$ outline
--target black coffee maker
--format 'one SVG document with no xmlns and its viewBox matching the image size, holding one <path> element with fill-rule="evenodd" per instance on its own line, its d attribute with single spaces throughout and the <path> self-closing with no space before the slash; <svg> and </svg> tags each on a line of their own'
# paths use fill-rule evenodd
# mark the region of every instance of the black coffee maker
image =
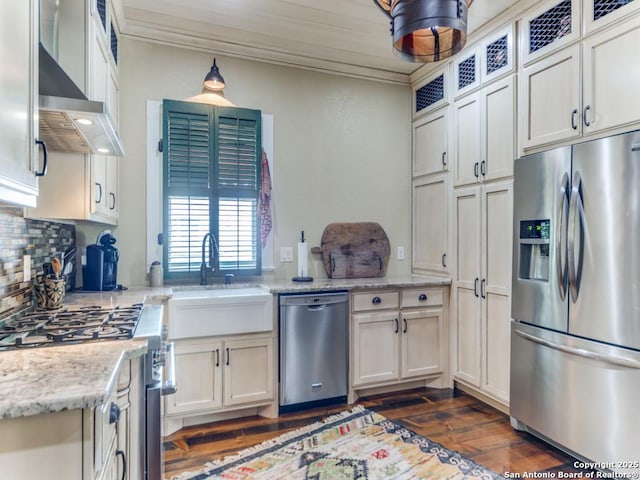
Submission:
<svg viewBox="0 0 640 480">
<path fill-rule="evenodd" d="M 112 245 L 116 244 L 116 239 L 108 232 L 103 232 L 99 235 L 97 244 L 87 246 L 86 257 L 86 266 L 83 267 L 83 289 L 86 291 L 108 291 L 123 288 L 117 284 L 117 265 L 119 258 L 118 249 Z"/>
</svg>

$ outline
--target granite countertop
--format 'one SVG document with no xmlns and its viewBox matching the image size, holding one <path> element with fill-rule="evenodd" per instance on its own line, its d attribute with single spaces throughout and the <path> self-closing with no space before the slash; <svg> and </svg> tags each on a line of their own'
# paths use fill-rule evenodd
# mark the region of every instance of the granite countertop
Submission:
<svg viewBox="0 0 640 480">
<path fill-rule="evenodd" d="M 115 385 L 121 364 L 125 360 L 145 354 L 147 350 L 146 341 L 123 340 L 115 341 L 38 348 L 0 352 L 0 418 L 12 418 L 73 409 L 97 407 L 107 400 Z"/>
<path fill-rule="evenodd" d="M 115 384 L 121 363 L 127 359 L 142 355 L 147 351 L 146 341 L 123 340 L 27 349 L 0 351 L 0 419 L 33 415 L 64 410 L 99 406 L 106 401 Z M 412 287 L 447 286 L 451 284 L 450 278 L 418 275 L 408 275 L 395 277 L 340 279 L 318 279 L 311 282 L 294 282 L 290 280 L 260 280 L 250 285 L 263 288 L 273 294 L 392 288 Z M 249 284 L 237 282 L 229 286 L 216 284 L 206 286 L 192 285 L 170 286 L 155 288 L 145 286 L 131 287 L 126 290 L 109 292 L 76 292 L 68 294 L 63 302 L 67 305 L 97 305 L 111 307 L 141 303 L 161 303 L 171 298 L 174 290 L 197 288 L 238 288 Z"/>
</svg>

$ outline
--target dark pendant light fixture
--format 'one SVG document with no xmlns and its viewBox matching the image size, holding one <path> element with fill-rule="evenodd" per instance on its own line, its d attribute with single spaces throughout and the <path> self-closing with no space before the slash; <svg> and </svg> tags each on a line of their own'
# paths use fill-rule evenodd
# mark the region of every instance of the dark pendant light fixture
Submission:
<svg viewBox="0 0 640 480">
<path fill-rule="evenodd" d="M 429 63 L 443 60 L 459 52 L 466 43 L 466 34 L 468 9 L 473 0 L 373 0 L 376 5 L 390 18 L 392 39 L 394 51 L 404 60 L 415 62 Z"/>
<path fill-rule="evenodd" d="M 206 76 L 203 82 L 203 86 L 207 89 L 217 91 L 223 90 L 225 87 L 225 82 L 219 71 L 219 70 L 216 64 L 216 59 L 214 58 L 213 64 L 210 70 Z"/>
</svg>

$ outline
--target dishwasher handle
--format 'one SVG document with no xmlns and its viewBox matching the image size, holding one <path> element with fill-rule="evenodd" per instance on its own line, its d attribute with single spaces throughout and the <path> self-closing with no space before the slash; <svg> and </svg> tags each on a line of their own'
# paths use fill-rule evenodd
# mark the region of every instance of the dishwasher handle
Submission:
<svg viewBox="0 0 640 480">
<path fill-rule="evenodd" d="M 279 300 L 280 306 L 299 306 L 316 307 L 344 303 L 348 302 L 348 297 L 346 293 L 333 293 L 331 294 L 301 295 L 281 295 Z"/>
</svg>

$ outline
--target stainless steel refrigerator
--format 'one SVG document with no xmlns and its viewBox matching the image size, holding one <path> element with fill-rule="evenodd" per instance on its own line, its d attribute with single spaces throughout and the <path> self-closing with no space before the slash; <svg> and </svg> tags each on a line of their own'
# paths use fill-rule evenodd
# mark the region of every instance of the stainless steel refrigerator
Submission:
<svg viewBox="0 0 640 480">
<path fill-rule="evenodd" d="M 640 462 L 640 131 L 578 144 L 520 158 L 515 162 L 510 395 L 510 413 L 513 427 L 530 432 L 584 459 L 599 463 L 599 469 L 639 474 L 640 469 L 623 462 Z"/>
</svg>

